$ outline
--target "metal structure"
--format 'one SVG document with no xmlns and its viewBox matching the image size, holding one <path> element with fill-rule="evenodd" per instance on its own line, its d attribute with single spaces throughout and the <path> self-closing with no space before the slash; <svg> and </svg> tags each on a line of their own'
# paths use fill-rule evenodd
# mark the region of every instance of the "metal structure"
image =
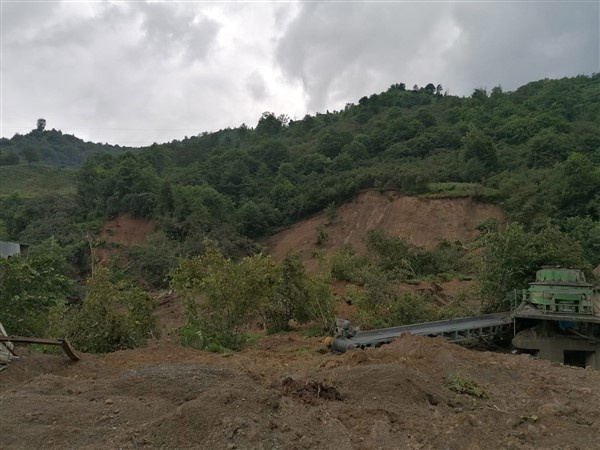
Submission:
<svg viewBox="0 0 600 450">
<path fill-rule="evenodd" d="M 361 332 L 353 329 L 348 321 L 341 321 L 338 325 L 337 337 L 329 343 L 333 352 L 342 353 L 352 349 L 361 349 L 380 346 L 394 340 L 404 333 L 408 333 L 426 336 L 441 336 L 449 341 L 464 344 L 495 341 L 505 341 L 511 338 L 513 346 L 540 358 L 577 366 L 594 368 L 600 371 L 600 290 L 587 282 L 582 270 L 556 267 L 545 267 L 537 272 L 536 278 L 523 293 L 520 304 L 515 306 L 514 311 L 481 316 L 409 325 Z"/>
<path fill-rule="evenodd" d="M 593 299 L 594 295 L 594 286 L 586 281 L 585 276 L 581 270 L 563 268 L 545 267 L 536 272 L 536 280 L 530 284 L 529 288 L 523 291 L 522 301 L 533 305 L 541 312 L 555 314 L 571 314 L 594 315 Z"/>
<path fill-rule="evenodd" d="M 343 332 L 331 342 L 331 347 L 334 352 L 341 353 L 353 349 L 363 349 L 369 347 L 376 347 L 389 343 L 404 333 L 435 337 L 440 336 L 452 342 L 467 344 L 475 344 L 483 340 L 502 340 L 512 337 L 513 324 L 511 314 L 506 312 L 487 315 L 408 325 L 368 331 L 352 333 Z"/>
</svg>

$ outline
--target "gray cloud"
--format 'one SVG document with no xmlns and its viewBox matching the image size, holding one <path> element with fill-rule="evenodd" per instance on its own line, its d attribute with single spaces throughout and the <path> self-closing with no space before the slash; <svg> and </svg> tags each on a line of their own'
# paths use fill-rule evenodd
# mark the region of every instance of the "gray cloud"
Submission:
<svg viewBox="0 0 600 450">
<path fill-rule="evenodd" d="M 255 71 L 247 77 L 246 81 L 246 85 L 253 99 L 258 100 L 264 99 L 267 95 L 267 87 L 264 79 L 259 73 Z"/>
<path fill-rule="evenodd" d="M 255 124 L 264 110 L 301 117 L 307 112 L 337 109 L 399 81 L 411 84 L 442 83 L 452 94 L 467 95 L 475 88 L 502 85 L 506 90 L 543 77 L 559 77 L 600 71 L 599 3 L 562 3 L 514 2 L 458 3 L 201 3 L 173 2 L 151 3 L 68 3 L 55 1 L 35 3 L 2 3 L 2 136 L 8 136 L 34 128 L 37 117 L 46 117 L 48 125 L 93 141 L 143 145 L 246 123 Z"/>
<path fill-rule="evenodd" d="M 386 89 L 391 83 L 402 82 L 424 85 L 430 81 L 448 86 L 454 94 L 467 95 L 476 87 L 501 85 L 511 88 L 535 79 L 595 72 L 599 70 L 599 4 L 576 2 L 552 3 L 447 3 L 428 4 L 406 3 L 389 4 L 347 3 L 315 3 L 303 4 L 300 11 L 278 43 L 277 58 L 287 76 L 300 79 L 309 96 L 309 109 L 318 110 L 328 107 L 338 107 L 348 101 L 354 101 L 362 95 Z"/>
<path fill-rule="evenodd" d="M 145 38 L 141 41 L 162 56 L 160 57 L 175 58 L 180 55 L 191 61 L 203 59 L 214 42 L 220 25 L 215 21 L 197 14 L 185 5 L 176 5 L 165 3 L 138 4 L 143 18 L 141 26 Z"/>
<path fill-rule="evenodd" d="M 452 15 L 461 30 L 460 37 L 453 48 L 447 53 L 447 58 L 456 64 L 447 81 L 459 92 L 465 93 L 477 86 L 493 87 L 500 84 L 511 89 L 532 80 L 576 75 L 582 73 L 589 74 L 600 71 L 600 3 L 563 2 L 557 3 L 456 4 Z"/>
</svg>

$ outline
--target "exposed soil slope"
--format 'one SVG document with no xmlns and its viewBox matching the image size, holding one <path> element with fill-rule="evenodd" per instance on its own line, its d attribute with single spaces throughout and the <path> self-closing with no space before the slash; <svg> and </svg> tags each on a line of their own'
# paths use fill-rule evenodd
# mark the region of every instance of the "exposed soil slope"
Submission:
<svg viewBox="0 0 600 450">
<path fill-rule="evenodd" d="M 529 357 L 475 352 L 435 339 L 406 335 L 390 346 L 335 356 L 316 352 L 321 346 L 317 339 L 290 334 L 267 337 L 246 351 L 227 357 L 183 348 L 167 341 L 153 342 L 148 348 L 105 355 L 85 355 L 79 363 L 69 363 L 65 357 L 29 354 L 0 374 L 0 447 L 8 449 L 53 448 L 128 448 L 239 449 L 353 449 L 531 449 L 594 449 L 600 441 L 600 373 L 533 360 Z M 454 373 L 477 383 L 490 398 L 477 398 L 450 390 L 446 378 Z"/>
<path fill-rule="evenodd" d="M 328 242 L 322 247 L 315 244 L 318 226 L 325 226 L 327 222 L 325 213 L 318 214 L 291 227 L 265 240 L 271 254 L 278 258 L 283 258 L 289 251 L 297 251 L 301 253 L 305 262 L 313 260 L 312 255 L 315 251 L 324 248 L 327 254 L 342 244 L 350 244 L 359 251 L 365 250 L 364 237 L 369 229 L 380 229 L 389 235 L 403 237 L 412 244 L 427 249 L 434 248 L 441 240 L 458 241 L 466 242 L 479 234 L 475 227 L 487 218 L 496 218 L 502 225 L 507 221 L 501 208 L 495 205 L 479 203 L 469 198 L 443 199 L 424 199 L 405 196 L 395 191 L 377 191 L 373 190 L 361 193 L 351 201 L 338 206 L 336 219 L 324 229 L 329 236 Z"/>
<path fill-rule="evenodd" d="M 154 225 L 149 221 L 144 219 L 134 218 L 126 214 L 120 214 L 115 218 L 106 222 L 102 228 L 100 234 L 100 238 L 110 243 L 119 244 L 126 246 L 141 245 L 145 244 L 149 235 L 154 231 Z"/>
</svg>

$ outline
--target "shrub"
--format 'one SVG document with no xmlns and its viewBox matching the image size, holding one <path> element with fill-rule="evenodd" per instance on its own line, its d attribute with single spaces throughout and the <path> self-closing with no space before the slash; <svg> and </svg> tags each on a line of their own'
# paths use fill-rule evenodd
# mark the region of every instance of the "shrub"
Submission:
<svg viewBox="0 0 600 450">
<path fill-rule="evenodd" d="M 396 326 L 438 320 L 441 316 L 428 296 L 409 292 L 402 292 L 388 279 L 383 276 L 374 276 L 366 283 L 363 291 L 354 290 L 349 294 L 356 306 L 357 310 L 354 320 L 359 326 L 367 328 L 378 328 Z"/>
<path fill-rule="evenodd" d="M 4 326 L 9 334 L 38 337 L 46 335 L 48 328 L 48 316 L 51 309 L 56 305 L 64 301 L 72 288 L 72 282 L 61 273 L 65 266 L 65 260 L 57 256 L 44 256 L 24 258 L 18 256 L 7 259 L 0 259 L 0 321 Z"/>
<path fill-rule="evenodd" d="M 134 267 L 149 284 L 155 288 L 165 288 L 168 284 L 168 273 L 177 263 L 177 258 L 180 252 L 180 244 L 176 241 L 170 240 L 162 233 L 157 233 L 149 237 L 147 244 L 131 248 L 130 252 L 133 258 L 134 263 Z"/>
<path fill-rule="evenodd" d="M 368 256 L 359 254 L 349 245 L 344 245 L 336 250 L 330 258 L 330 272 L 333 279 L 339 281 L 345 281 L 354 283 L 360 285 L 364 284 L 366 275 L 368 271 L 373 269 L 372 264 Z"/>
<path fill-rule="evenodd" d="M 193 342 L 188 338 L 184 343 L 207 349 L 215 348 L 240 349 L 245 341 L 244 329 L 260 312 L 262 307 L 273 297 L 278 279 L 278 268 L 269 256 L 257 255 L 244 258 L 237 264 L 226 258 L 221 254 L 214 244 L 209 244 L 205 254 L 201 257 L 181 260 L 179 266 L 171 272 L 172 286 L 183 294 L 185 301 L 187 322 L 182 331 L 185 336 L 194 336 Z M 202 293 L 205 297 L 204 301 L 199 303 L 199 298 Z"/>
<path fill-rule="evenodd" d="M 580 244 L 562 233 L 557 228 L 549 227 L 537 232 L 527 232 L 520 224 L 513 224 L 503 231 L 487 235 L 478 274 L 478 279 L 482 301 L 483 312 L 492 312 L 506 310 L 510 308 L 519 290 L 527 287 L 527 283 L 535 278 L 536 271 L 545 265 L 559 265 L 565 267 L 575 267 L 584 270 L 587 275 L 591 275 L 591 267 L 584 257 Z"/>
<path fill-rule="evenodd" d="M 65 335 L 81 351 L 93 353 L 104 353 L 141 346 L 149 338 L 156 334 L 156 326 L 153 314 L 154 302 L 144 291 L 124 281 L 111 281 L 111 274 L 108 269 L 100 267 L 87 281 L 85 296 L 81 305 L 69 307 L 63 304 L 57 307 L 54 312 L 52 323 L 53 330 Z"/>
<path fill-rule="evenodd" d="M 288 330 L 289 320 L 294 319 L 301 323 L 315 321 L 324 331 L 329 329 L 335 314 L 335 301 L 330 289 L 328 279 L 320 277 L 311 278 L 307 275 L 298 255 L 290 253 L 280 266 L 267 256 L 259 255 L 243 258 L 238 264 L 225 258 L 213 244 L 208 244 L 206 253 L 202 257 L 181 260 L 179 266 L 171 272 L 172 286 L 184 295 L 186 310 L 186 323 L 181 331 L 183 344 L 210 350 L 240 350 L 247 340 L 246 329 L 253 321 L 263 320 L 268 333 Z"/>
</svg>

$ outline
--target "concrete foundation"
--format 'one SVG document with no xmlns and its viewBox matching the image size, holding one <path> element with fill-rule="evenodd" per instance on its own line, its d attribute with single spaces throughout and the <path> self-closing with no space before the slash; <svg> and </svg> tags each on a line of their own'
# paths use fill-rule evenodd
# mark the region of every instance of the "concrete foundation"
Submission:
<svg viewBox="0 0 600 450">
<path fill-rule="evenodd" d="M 600 341 L 594 338 L 587 338 L 574 335 L 570 336 L 561 334 L 547 333 L 547 327 L 542 325 L 519 332 L 513 339 L 512 343 L 514 347 L 529 351 L 534 355 L 541 359 L 559 362 L 569 365 L 584 367 L 590 367 L 596 370 L 600 370 Z"/>
</svg>

